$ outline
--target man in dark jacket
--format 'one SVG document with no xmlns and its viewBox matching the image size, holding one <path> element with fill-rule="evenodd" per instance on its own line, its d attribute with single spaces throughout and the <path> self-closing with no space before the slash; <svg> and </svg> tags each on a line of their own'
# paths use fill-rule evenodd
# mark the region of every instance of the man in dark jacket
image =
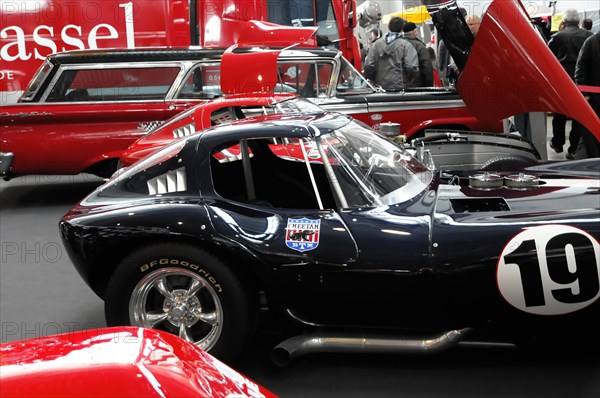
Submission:
<svg viewBox="0 0 600 398">
<path fill-rule="evenodd" d="M 403 29 L 404 37 L 408 42 L 414 46 L 417 51 L 419 66 L 419 77 L 416 83 L 417 86 L 428 87 L 433 87 L 433 65 L 429 51 L 425 45 L 417 36 L 417 25 L 411 22 L 407 22 Z"/>
<path fill-rule="evenodd" d="M 600 91 L 600 32 L 597 32 L 585 41 L 579 53 L 576 64 L 575 71 L 575 81 L 577 85 L 593 86 Z M 580 125 L 582 130 L 582 137 L 588 157 L 600 157 L 600 142 L 588 131 Z M 600 118 L 600 93 L 591 93 L 586 95 L 589 99 L 590 104 Z"/>
<path fill-rule="evenodd" d="M 389 32 L 383 37 L 374 42 L 370 48 L 365 59 L 364 70 L 364 76 L 377 84 L 386 90 L 393 91 L 400 91 L 410 87 L 416 87 L 415 81 L 418 79 L 419 69 L 418 58 L 416 49 L 406 40 L 402 36 L 402 31 L 405 22 L 402 18 L 396 17 L 392 17 L 388 25 Z"/>
<path fill-rule="evenodd" d="M 549 40 L 548 45 L 570 77 L 574 80 L 575 66 L 580 49 L 587 38 L 593 34 L 591 32 L 579 28 L 580 17 L 576 9 L 569 9 L 565 11 L 563 20 L 565 29 L 554 34 Z M 565 141 L 565 128 L 567 119 L 566 115 L 554 114 L 552 123 L 553 127 L 553 136 L 549 145 L 558 153 L 562 152 Z M 581 137 L 579 129 L 572 128 L 569 139 L 569 145 L 567 157 L 572 159 L 576 150 Z"/>
</svg>

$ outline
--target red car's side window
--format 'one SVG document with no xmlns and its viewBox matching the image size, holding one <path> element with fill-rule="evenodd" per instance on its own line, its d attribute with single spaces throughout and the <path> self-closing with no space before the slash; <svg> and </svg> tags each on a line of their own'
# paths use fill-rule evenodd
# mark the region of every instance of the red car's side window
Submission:
<svg viewBox="0 0 600 398">
<path fill-rule="evenodd" d="M 164 67 L 154 66 L 145 68 L 118 68 L 65 70 L 61 74 L 46 101 L 51 102 L 109 101 L 140 100 L 163 100 L 180 71 L 180 67 Z"/>
<path fill-rule="evenodd" d="M 187 99 L 210 99 L 222 96 L 222 93 L 220 85 L 220 64 L 202 64 L 194 67 L 189 73 L 180 91 L 177 95 L 178 98 Z"/>
</svg>

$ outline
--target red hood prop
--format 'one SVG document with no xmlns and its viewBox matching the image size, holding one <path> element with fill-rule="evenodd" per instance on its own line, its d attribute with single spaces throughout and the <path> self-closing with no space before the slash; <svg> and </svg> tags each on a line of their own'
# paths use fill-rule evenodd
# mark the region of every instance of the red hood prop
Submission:
<svg viewBox="0 0 600 398">
<path fill-rule="evenodd" d="M 234 45 L 226 50 L 222 56 L 221 65 L 221 75 L 220 79 L 221 89 L 224 95 L 228 95 L 244 93 L 261 93 L 272 92 L 278 82 L 277 63 L 277 59 L 281 51 L 279 50 L 259 50 L 246 53 L 239 53 L 233 54 L 238 45 Z"/>
<path fill-rule="evenodd" d="M 237 30 L 234 39 L 236 44 L 230 47 L 223 55 L 221 63 L 221 73 L 220 77 L 221 89 L 224 95 L 265 93 L 272 92 L 278 82 L 277 65 L 277 58 L 281 51 L 264 50 L 265 45 L 273 47 L 291 47 L 297 45 L 316 47 L 316 37 L 317 27 L 293 27 L 275 24 L 267 22 L 251 20 L 246 22 L 234 21 Z M 244 47 L 261 46 L 263 49 L 246 53 L 233 54 L 237 46 Z"/>
<path fill-rule="evenodd" d="M 586 127 L 600 140 L 600 120 L 543 40 L 531 25 L 528 14 L 519 0 L 496 0 L 490 4 L 484 17 L 465 66 L 457 83 L 457 88 L 469 109 L 480 119 L 491 120 L 528 112 L 553 112 L 566 115 L 578 121 Z"/>
</svg>

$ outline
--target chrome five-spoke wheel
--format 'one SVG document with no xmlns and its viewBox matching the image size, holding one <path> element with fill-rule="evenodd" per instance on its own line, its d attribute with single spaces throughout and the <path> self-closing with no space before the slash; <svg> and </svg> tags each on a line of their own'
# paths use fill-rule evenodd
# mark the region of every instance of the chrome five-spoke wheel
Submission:
<svg viewBox="0 0 600 398">
<path fill-rule="evenodd" d="M 165 329 L 194 344 L 205 350 L 210 350 L 218 340 L 222 329 L 223 312 L 220 300 L 212 286 L 203 278 L 191 271 L 177 268 L 162 268 L 147 275 L 134 288 L 129 304 L 129 311 L 131 323 L 138 326 Z"/>
</svg>

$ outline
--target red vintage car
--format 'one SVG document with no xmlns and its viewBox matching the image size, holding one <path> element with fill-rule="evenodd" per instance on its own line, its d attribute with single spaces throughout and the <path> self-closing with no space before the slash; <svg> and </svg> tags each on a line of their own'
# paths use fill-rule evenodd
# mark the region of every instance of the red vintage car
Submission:
<svg viewBox="0 0 600 398">
<path fill-rule="evenodd" d="M 162 397 L 190 397 L 223 398 L 227 397 L 272 398 L 277 396 L 194 345 L 172 334 L 154 329 L 131 327 L 116 327 L 89 330 L 0 344 L 0 394 L 3 398 L 16 397 Z"/>
<path fill-rule="evenodd" d="M 261 114 L 286 113 L 284 114 L 301 113 L 305 114 L 323 112 L 323 109 L 306 100 L 291 94 L 280 94 L 264 93 L 266 94 L 240 95 L 234 95 L 213 100 L 192 108 L 177 115 L 136 141 L 125 150 L 120 159 L 121 165 L 126 167 L 155 151 L 155 150 L 176 139 L 186 137 L 211 126 Z"/>
<path fill-rule="evenodd" d="M 118 160 L 129 145 L 155 127 L 182 111 L 222 95 L 219 63 L 224 50 L 190 49 L 140 49 L 136 50 L 105 50 L 69 52 L 50 56 L 17 105 L 5 105 L 0 112 L 0 175 L 6 179 L 25 174 L 75 174 L 83 172 L 109 177 L 116 169 Z M 377 129 L 385 122 L 399 122 L 403 134 L 410 136 L 422 133 L 425 129 L 439 127 L 479 131 L 502 132 L 501 119 L 481 120 L 472 115 L 455 89 L 423 88 L 397 93 L 384 92 L 366 80 L 339 51 L 324 49 L 282 50 L 278 58 L 280 83 L 274 88 L 277 93 L 292 93 L 309 99 L 326 110 L 346 113 Z M 249 61 L 243 61 L 233 66 L 233 72 L 227 80 L 234 86 L 247 72 Z M 236 92 L 254 92 L 256 88 L 237 84 Z M 250 50 L 240 49 L 238 53 Z"/>
</svg>

